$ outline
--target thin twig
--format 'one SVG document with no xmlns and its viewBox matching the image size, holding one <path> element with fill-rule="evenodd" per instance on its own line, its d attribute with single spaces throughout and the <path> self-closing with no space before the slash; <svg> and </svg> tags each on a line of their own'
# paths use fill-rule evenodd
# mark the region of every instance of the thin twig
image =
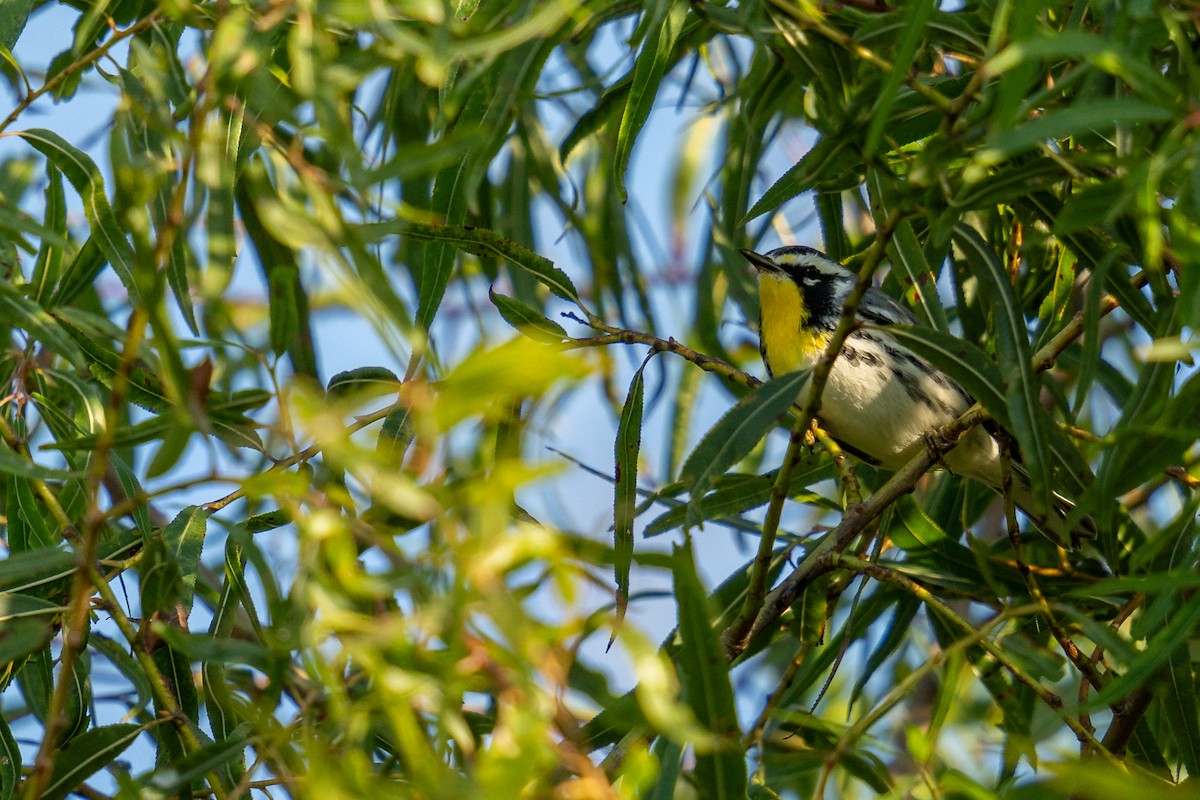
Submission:
<svg viewBox="0 0 1200 800">
<path fill-rule="evenodd" d="M 116 31 L 110 39 L 95 49 L 82 55 L 51 78 L 38 89 L 29 93 L 19 102 L 0 125 L 0 131 L 4 131 L 34 102 L 46 93 L 54 90 L 70 76 L 102 58 L 118 43 L 157 24 L 161 13 L 155 10 L 122 31 Z"/>
<path fill-rule="evenodd" d="M 727 652 L 734 650 L 741 651 L 745 648 L 750 629 L 762 606 L 766 594 L 768 574 L 774 551 L 774 546 L 784 504 L 788 495 L 793 472 L 802 455 L 804 432 L 798 419 L 793 427 L 782 466 L 772 487 L 768 509 L 763 524 L 757 553 L 753 563 L 743 604 L 735 620 L 726 628 L 721 637 L 722 645 Z"/>
</svg>

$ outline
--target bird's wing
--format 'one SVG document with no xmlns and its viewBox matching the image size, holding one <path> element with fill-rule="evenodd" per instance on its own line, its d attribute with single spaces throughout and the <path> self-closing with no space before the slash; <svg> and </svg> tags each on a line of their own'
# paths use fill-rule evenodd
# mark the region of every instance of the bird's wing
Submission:
<svg viewBox="0 0 1200 800">
<path fill-rule="evenodd" d="M 871 287 L 866 291 L 859 309 L 859 316 L 867 322 L 880 325 L 897 324 L 919 325 L 923 324 L 907 309 L 890 296 L 878 289 Z"/>
</svg>

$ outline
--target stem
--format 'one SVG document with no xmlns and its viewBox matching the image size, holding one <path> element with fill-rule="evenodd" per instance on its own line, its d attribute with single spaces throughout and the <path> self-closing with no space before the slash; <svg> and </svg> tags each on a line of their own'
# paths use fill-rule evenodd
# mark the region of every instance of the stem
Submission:
<svg viewBox="0 0 1200 800">
<path fill-rule="evenodd" d="M 751 627 L 763 605 L 766 594 L 768 575 L 783 506 L 788 494 L 793 472 L 801 457 L 804 435 L 798 419 L 793 427 L 782 466 L 772 487 L 768 509 L 764 521 L 757 554 L 753 562 L 745 598 L 737 617 L 722 634 L 722 645 L 727 654 L 731 652 L 741 652 L 745 649 Z"/>
<path fill-rule="evenodd" d="M 40 88 L 26 95 L 0 124 L 0 131 L 6 130 L 29 106 L 43 95 L 55 89 L 69 77 L 103 57 L 119 42 L 158 24 L 160 12 L 156 10 L 150 12 L 147 16 L 121 31 L 116 31 L 109 40 L 95 49 L 81 56 L 43 84 Z"/>
<path fill-rule="evenodd" d="M 1007 658 L 1002 648 L 986 636 L 977 636 L 980 632 L 968 621 L 957 614 L 925 588 L 903 575 L 880 565 L 852 556 L 837 554 L 832 557 L 833 566 L 854 570 L 899 587 L 910 593 L 943 619 L 951 623 L 966 633 L 980 647 L 991 655 L 1016 679 L 1030 688 L 1040 700 L 1053 710 L 1076 735 L 1080 742 L 1085 744 L 1111 763 L 1121 762 L 1083 726 L 1065 711 L 1062 699 L 1044 686 L 1017 663 Z"/>
</svg>

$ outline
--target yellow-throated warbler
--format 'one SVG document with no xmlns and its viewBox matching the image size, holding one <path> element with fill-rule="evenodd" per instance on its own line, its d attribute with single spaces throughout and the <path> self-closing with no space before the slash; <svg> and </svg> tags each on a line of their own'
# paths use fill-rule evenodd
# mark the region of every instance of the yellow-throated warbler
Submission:
<svg viewBox="0 0 1200 800">
<path fill-rule="evenodd" d="M 856 319 L 868 327 L 853 330 L 844 342 L 824 388 L 817 414 L 825 430 L 848 450 L 890 470 L 900 469 L 924 446 L 926 435 L 956 419 L 974 403 L 969 393 L 952 378 L 902 346 L 886 329 L 892 325 L 920 325 L 918 320 L 891 297 L 876 288 L 868 288 L 860 304 Z M 814 366 L 827 347 L 842 315 L 844 302 L 856 283 L 856 275 L 820 251 L 805 246 L 788 246 L 762 254 L 747 250 L 740 251 L 758 271 L 760 306 L 760 352 L 771 376 Z M 975 479 L 999 491 L 1002 485 L 1001 450 L 995 438 L 978 425 L 944 456 L 943 463 L 954 473 Z M 1063 543 L 1088 531 L 1075 531 L 1070 538 L 1064 534 L 1061 516 L 1071 505 L 1064 497 L 1054 497 L 1059 507 L 1047 514 L 1042 511 L 1019 464 L 1013 464 L 1011 490 L 1013 502 L 1024 510 L 1044 532 Z M 807 383 L 801 397 L 807 397 Z"/>
</svg>

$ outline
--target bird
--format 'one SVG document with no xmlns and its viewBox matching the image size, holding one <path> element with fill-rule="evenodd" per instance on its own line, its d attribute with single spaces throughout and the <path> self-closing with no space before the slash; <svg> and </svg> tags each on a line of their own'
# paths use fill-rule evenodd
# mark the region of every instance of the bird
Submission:
<svg viewBox="0 0 1200 800">
<path fill-rule="evenodd" d="M 885 292 L 873 287 L 866 289 L 856 313 L 857 326 L 846 337 L 824 386 L 816 414 L 826 432 L 852 454 L 893 471 L 905 465 L 925 444 L 930 434 L 958 418 L 975 403 L 969 392 L 947 374 L 904 347 L 887 330 L 892 325 L 921 325 L 916 317 Z M 748 249 L 738 250 L 758 272 L 760 352 L 770 377 L 813 367 L 826 351 L 842 316 L 844 304 L 857 281 L 857 275 L 821 251 L 807 246 L 784 246 L 762 254 Z M 941 461 L 952 472 L 978 481 L 999 492 L 1003 491 L 1004 469 L 1000 444 L 984 426 L 974 426 Z M 1061 545 L 1088 531 L 1064 531 L 1063 519 L 1072 506 L 1068 498 L 1055 494 L 1051 513 L 1045 513 L 1018 461 L 1010 463 L 1010 497 L 1044 533 Z M 808 397 L 811 378 L 801 391 L 801 399 Z"/>
</svg>

